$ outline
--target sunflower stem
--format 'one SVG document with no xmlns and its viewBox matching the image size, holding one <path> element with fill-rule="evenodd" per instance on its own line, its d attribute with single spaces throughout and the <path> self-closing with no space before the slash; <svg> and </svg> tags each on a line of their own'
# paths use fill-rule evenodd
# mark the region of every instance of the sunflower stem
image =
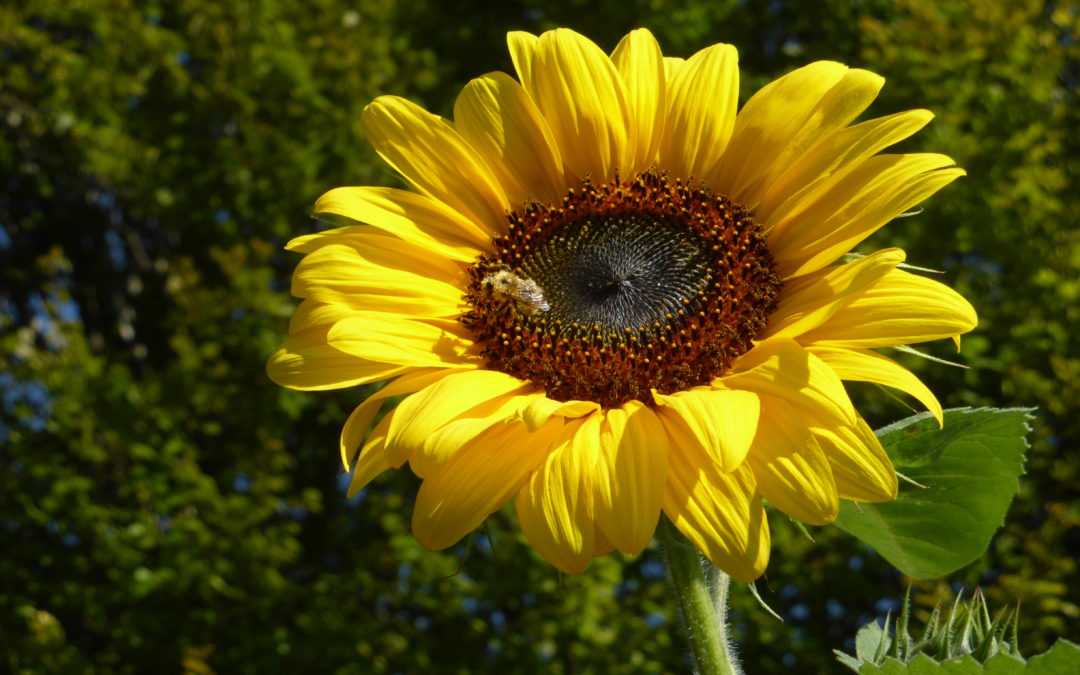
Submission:
<svg viewBox="0 0 1080 675">
<path fill-rule="evenodd" d="M 665 550 L 670 579 L 679 601 L 684 629 L 690 643 L 696 666 L 696 672 L 702 675 L 743 675 L 734 658 L 727 634 L 727 605 L 730 577 L 722 571 L 715 568 L 715 587 L 711 593 L 706 577 L 700 552 L 680 535 L 666 517 L 662 517 L 658 533 Z"/>
</svg>

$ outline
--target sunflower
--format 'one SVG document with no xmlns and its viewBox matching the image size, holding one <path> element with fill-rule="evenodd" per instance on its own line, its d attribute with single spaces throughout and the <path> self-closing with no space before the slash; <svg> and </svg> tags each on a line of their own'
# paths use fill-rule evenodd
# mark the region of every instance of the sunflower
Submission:
<svg viewBox="0 0 1080 675">
<path fill-rule="evenodd" d="M 878 154 L 928 124 L 932 113 L 919 109 L 852 124 L 884 85 L 881 76 L 833 62 L 814 62 L 763 87 L 739 109 L 737 51 L 728 44 L 713 45 L 686 59 L 664 57 L 654 37 L 642 28 L 627 35 L 609 56 L 575 31 L 559 29 L 541 34 L 509 33 L 508 42 L 518 80 L 498 71 L 469 81 L 457 98 L 451 122 L 398 97 L 380 96 L 363 111 L 362 122 L 374 149 L 416 189 L 342 186 L 317 200 L 316 216 L 358 224 L 295 238 L 286 248 L 304 254 L 293 276 L 292 293 L 301 299 L 286 339 L 267 365 L 272 380 L 294 389 L 321 390 L 387 381 L 346 420 L 341 439 L 342 460 L 353 473 L 350 496 L 386 470 L 407 464 L 422 481 L 411 520 L 414 537 L 432 550 L 451 546 L 512 499 L 522 531 L 539 554 L 565 573 L 581 573 L 594 557 L 615 550 L 637 555 L 649 543 L 662 513 L 715 564 L 738 580 L 753 580 L 765 570 L 771 541 L 763 501 L 798 521 L 819 526 L 836 518 L 839 499 L 876 503 L 896 497 L 897 474 L 872 431 L 854 408 L 841 381 L 869 381 L 910 393 L 941 420 L 941 405 L 917 377 L 875 349 L 958 336 L 975 328 L 976 312 L 957 292 L 902 269 L 903 251 L 893 248 L 858 257 L 847 253 L 875 230 L 965 173 L 940 154 Z M 400 403 L 370 429 L 385 399 L 404 396 Z"/>
</svg>

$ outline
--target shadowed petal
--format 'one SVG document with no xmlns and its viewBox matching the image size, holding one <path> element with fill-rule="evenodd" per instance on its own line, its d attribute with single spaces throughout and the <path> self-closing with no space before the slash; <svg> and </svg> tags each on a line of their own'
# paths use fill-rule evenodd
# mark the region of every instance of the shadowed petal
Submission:
<svg viewBox="0 0 1080 675">
<path fill-rule="evenodd" d="M 805 350 L 794 341 L 782 338 L 774 338 L 760 343 L 737 362 L 736 367 L 743 371 L 714 380 L 713 387 L 729 389 L 743 389 L 772 396 L 821 412 L 829 418 L 835 418 L 854 424 L 856 417 L 855 411 L 839 377 L 825 363 Z"/>
<path fill-rule="evenodd" d="M 698 52 L 680 66 L 671 80 L 665 134 L 661 144 L 659 168 L 682 178 L 708 179 L 707 173 L 723 156 L 735 125 L 739 82 L 737 51 L 731 45 L 717 44 Z"/>
<path fill-rule="evenodd" d="M 806 349 L 830 366 L 842 380 L 861 381 L 872 382 L 904 391 L 923 403 L 938 421 L 939 427 L 943 425 L 943 413 L 942 408 L 935 395 L 911 372 L 887 357 L 872 351 L 852 348 L 834 347 L 811 344 Z"/>
<path fill-rule="evenodd" d="M 491 400 L 501 400 L 509 395 L 526 394 L 531 388 L 516 378 L 498 371 L 478 369 L 472 371 L 452 373 L 403 400 L 397 408 L 397 422 L 389 429 L 387 443 L 393 461 L 403 461 L 421 448 L 438 429 L 451 422 L 463 418 L 470 418 L 469 411 Z"/>
<path fill-rule="evenodd" d="M 941 283 L 900 270 L 893 270 L 865 292 L 837 312 L 822 326 L 801 336 L 800 340 L 808 344 L 821 343 L 827 346 L 873 348 L 909 344 L 956 336 L 971 331 L 977 325 L 977 316 L 973 307 L 960 294 Z"/>
<path fill-rule="evenodd" d="M 444 369 L 418 369 L 403 374 L 387 384 L 354 409 L 347 420 L 342 431 L 340 441 L 341 458 L 345 469 L 348 471 L 353 458 L 372 422 L 386 398 L 416 392 L 456 371 Z"/>
<path fill-rule="evenodd" d="M 823 525 L 832 522 L 838 513 L 838 493 L 829 462 L 810 429 L 805 413 L 782 400 L 763 396 L 762 418 L 752 449 L 747 458 L 748 465 L 753 469 L 759 493 L 773 506 L 795 519 L 808 524 Z"/>
<path fill-rule="evenodd" d="M 655 166 L 657 153 L 665 127 L 667 93 L 663 59 L 659 45 L 647 29 L 637 29 L 626 35 L 618 44 L 610 57 L 622 77 L 631 114 L 631 123 L 629 136 L 633 149 L 629 156 L 629 164 L 621 172 L 628 176 Z"/>
<path fill-rule="evenodd" d="M 880 502 L 889 501 L 896 498 L 898 487 L 896 472 L 891 462 L 874 433 L 861 418 L 855 426 L 837 425 L 824 429 L 814 429 L 814 436 L 827 457 L 836 483 L 837 493 L 840 498 L 861 502 Z"/>
<path fill-rule="evenodd" d="M 566 422 L 558 439 L 543 464 L 532 473 L 515 498 L 515 506 L 521 528 L 532 546 L 549 562 L 564 572 L 572 574 L 584 572 L 594 555 L 594 521 L 591 492 L 586 488 L 595 462 L 595 455 L 574 440 L 587 420 L 576 419 Z M 555 420 L 556 425 L 564 424 Z"/>
<path fill-rule="evenodd" d="M 817 197 L 822 186 L 854 171 L 867 159 L 881 150 L 910 136 L 925 126 L 934 116 L 927 110 L 913 110 L 871 120 L 835 131 L 820 141 L 769 183 L 754 214 L 767 232 L 783 214 L 797 211 Z"/>
<path fill-rule="evenodd" d="M 730 473 L 721 471 L 692 440 L 691 431 L 678 425 L 668 428 L 670 439 L 668 479 L 664 497 L 663 510 L 672 522 L 711 562 L 737 580 L 748 582 L 763 574 L 769 558 L 770 534 L 762 503 L 756 492 L 754 475 L 748 465 L 743 464 Z"/>
<path fill-rule="evenodd" d="M 342 305 L 360 310 L 374 311 L 429 317 L 455 317 L 461 314 L 463 306 L 460 287 L 463 274 L 460 268 L 446 260 L 423 262 L 422 250 L 392 236 L 367 233 L 338 238 L 344 242 L 324 245 L 306 255 L 297 266 L 292 283 L 292 295 L 322 303 Z"/>
<path fill-rule="evenodd" d="M 369 232 L 374 228 L 393 235 L 449 260 L 471 262 L 490 245 L 490 233 L 436 199 L 404 190 L 378 187 L 342 187 L 331 190 L 320 197 L 315 206 L 315 216 L 340 216 L 366 225 L 355 225 L 298 237 L 289 242 L 286 249 L 306 253 L 314 249 L 316 242 L 325 238 Z"/>
<path fill-rule="evenodd" d="M 326 343 L 344 353 L 385 363 L 416 367 L 479 367 L 478 358 L 472 354 L 472 342 L 461 336 L 461 326 L 455 321 L 420 321 L 401 316 L 378 312 L 358 312 L 355 316 L 336 322 L 326 335 Z"/>
<path fill-rule="evenodd" d="M 820 196 L 800 203 L 801 210 L 787 214 L 781 219 L 773 217 L 775 223 L 767 238 L 778 269 L 783 276 L 796 276 L 813 272 L 831 263 L 896 216 L 927 198 L 965 173 L 962 169 L 951 166 L 953 160 L 943 155 L 917 154 L 913 155 L 878 155 L 865 160 L 858 168 L 824 184 Z"/>
<path fill-rule="evenodd" d="M 753 207 L 760 198 L 762 182 L 773 169 L 775 161 L 784 154 L 806 124 L 813 123 L 815 110 L 819 103 L 835 85 L 843 79 L 848 70 L 846 66 L 835 62 L 821 61 L 800 68 L 766 85 L 751 97 L 739 112 L 728 149 L 718 167 L 706 177 L 711 186 L 738 202 Z"/>
<path fill-rule="evenodd" d="M 522 486 L 534 469 L 545 460 L 560 431 L 560 423 L 550 423 L 530 434 L 521 423 L 494 425 L 455 454 L 451 460 L 436 473 L 425 478 L 419 491 L 413 513 L 412 526 L 414 537 L 424 546 L 436 550 L 448 547 L 473 530 L 490 514 L 502 507 Z"/>
<path fill-rule="evenodd" d="M 529 199 L 553 202 L 561 198 L 568 186 L 563 175 L 561 155 L 549 127 L 524 89 L 507 74 L 496 72 L 474 79 L 466 85 L 455 103 L 454 116 L 458 131 L 485 159 L 496 175 L 512 205 L 519 207 Z"/>
<path fill-rule="evenodd" d="M 595 181 L 604 181 L 614 177 L 614 171 L 630 166 L 628 131 L 630 123 L 629 106 L 620 76 L 609 58 L 591 41 L 568 29 L 557 29 L 540 35 L 533 57 L 534 98 L 548 123 L 561 151 L 567 171 L 581 180 L 589 176 Z"/>
<path fill-rule="evenodd" d="M 381 96 L 365 108 L 362 115 L 363 126 L 372 145 L 384 159 L 422 192 L 450 206 L 488 233 L 500 233 L 506 230 L 506 214 L 509 207 L 504 191 L 482 159 L 446 121 L 399 97 Z"/>
<path fill-rule="evenodd" d="M 638 401 L 631 401 L 618 408 L 609 409 L 604 413 L 600 433 L 596 468 L 592 478 L 594 505 L 597 525 L 617 549 L 629 554 L 639 554 L 651 539 L 660 515 L 667 464 L 667 435 L 653 411 Z"/>
<path fill-rule="evenodd" d="M 796 338 L 801 334 L 821 325 L 859 294 L 880 279 L 905 259 L 905 253 L 899 249 L 885 249 L 851 262 L 790 280 L 785 285 L 779 303 L 769 318 L 769 323 L 759 338 L 778 337 Z"/>
<path fill-rule="evenodd" d="M 725 472 L 734 470 L 744 459 L 751 446 L 758 424 L 760 408 L 760 398 L 754 392 L 742 390 L 718 390 L 705 387 L 700 387 L 667 396 L 658 394 L 654 391 L 654 398 L 661 407 L 656 411 L 667 427 L 672 414 L 678 416 L 714 462 Z"/>
<path fill-rule="evenodd" d="M 271 380 L 282 386 L 302 390 L 327 390 L 359 385 L 398 375 L 406 370 L 406 366 L 361 358 L 343 352 L 327 344 L 327 334 L 330 327 L 323 325 L 294 334 L 286 338 L 279 349 L 272 355 L 267 364 L 267 373 Z"/>
</svg>

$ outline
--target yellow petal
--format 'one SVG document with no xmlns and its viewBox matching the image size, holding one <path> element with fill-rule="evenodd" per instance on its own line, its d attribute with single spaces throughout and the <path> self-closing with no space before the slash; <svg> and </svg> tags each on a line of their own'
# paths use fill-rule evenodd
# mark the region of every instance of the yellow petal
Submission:
<svg viewBox="0 0 1080 675">
<path fill-rule="evenodd" d="M 912 372 L 885 356 L 869 350 L 826 346 L 811 344 L 806 349 L 830 366 L 842 380 L 871 382 L 901 390 L 911 395 L 925 405 L 938 421 L 939 427 L 943 426 L 943 413 L 942 408 L 935 395 Z"/>
<path fill-rule="evenodd" d="M 304 253 L 306 258 L 327 248 L 337 247 L 354 249 L 354 255 L 370 265 L 380 265 L 395 269 L 407 270 L 451 283 L 459 283 L 463 281 L 462 271 L 466 265 L 440 256 L 434 256 L 429 248 L 368 226 L 350 226 L 306 235 L 294 239 L 286 246 L 288 250 Z"/>
<path fill-rule="evenodd" d="M 346 497 L 350 499 L 353 497 L 376 477 L 390 468 L 400 468 L 390 464 L 385 453 L 385 436 L 393 415 L 393 411 L 390 412 L 374 428 L 367 442 L 362 449 L 352 470 L 352 475 Z"/>
<path fill-rule="evenodd" d="M 521 408 L 515 417 L 515 421 L 523 421 L 530 431 L 534 431 L 547 422 L 550 417 L 554 415 L 567 418 L 574 418 L 583 417 L 600 408 L 600 404 L 590 401 L 555 401 L 544 396 L 532 399 L 527 405 Z"/>
<path fill-rule="evenodd" d="M 631 118 L 630 137 L 633 147 L 629 165 L 623 169 L 624 175 L 631 176 L 654 166 L 665 124 L 667 95 L 662 52 L 657 42 L 648 29 L 636 29 L 625 36 L 616 47 L 611 57 L 624 82 Z"/>
<path fill-rule="evenodd" d="M 543 558 L 565 573 L 576 574 L 585 571 L 594 555 L 595 542 L 591 495 L 586 486 L 592 473 L 595 457 L 582 451 L 580 444 L 575 444 L 574 439 L 585 421 L 578 419 L 562 422 L 557 420 L 552 423 L 563 428 L 545 462 L 532 473 L 515 498 L 515 507 L 521 528 L 531 544 Z"/>
<path fill-rule="evenodd" d="M 661 143 L 659 168 L 670 172 L 674 177 L 707 179 L 709 170 L 715 166 L 722 156 L 732 135 L 737 112 L 739 80 L 737 51 L 732 45 L 716 44 L 700 51 L 687 60 L 670 82 L 670 87 L 665 134 Z"/>
<path fill-rule="evenodd" d="M 868 107 L 884 84 L 884 78 L 871 72 L 858 69 L 850 69 L 845 72 L 842 78 L 817 101 L 813 103 L 805 122 L 795 135 L 787 142 L 780 146 L 766 175 L 760 179 L 753 197 L 746 197 L 749 204 L 758 204 L 778 176 L 785 172 L 813 147 L 839 130 L 844 128 Z"/>
<path fill-rule="evenodd" d="M 345 470 L 349 470 L 352 459 L 363 440 L 372 421 L 387 398 L 415 392 L 456 371 L 444 369 L 417 369 L 404 374 L 388 383 L 354 409 L 344 425 L 340 440 L 341 457 Z"/>
<path fill-rule="evenodd" d="M 678 57 L 664 57 L 663 62 L 666 82 L 670 84 L 686 64 L 686 59 Z"/>
<path fill-rule="evenodd" d="M 368 138 L 379 155 L 422 192 L 450 206 L 488 233 L 505 233 L 508 203 L 502 189 L 486 164 L 446 121 L 399 97 L 381 96 L 363 110 L 361 119 Z"/>
<path fill-rule="evenodd" d="M 897 215 L 912 207 L 965 173 L 961 168 L 949 167 L 953 161 L 944 155 L 920 154 L 916 155 L 879 155 L 870 158 L 832 184 L 814 201 L 798 212 L 789 215 L 775 224 L 767 239 L 778 269 L 782 276 L 796 276 L 815 271 L 831 263 Z"/>
<path fill-rule="evenodd" d="M 734 363 L 734 368 L 739 372 L 714 380 L 713 386 L 722 389 L 742 389 L 779 398 L 820 413 L 830 418 L 836 418 L 853 425 L 857 416 L 840 379 L 829 366 L 790 339 L 774 338 L 760 343 Z M 758 427 L 765 423 L 763 416 Z"/>
<path fill-rule="evenodd" d="M 896 498 L 898 486 L 896 472 L 891 462 L 874 433 L 861 418 L 855 428 L 844 425 L 814 430 L 815 438 L 828 459 L 836 485 L 838 496 L 843 499 L 868 503 L 889 501 Z"/>
<path fill-rule="evenodd" d="M 755 211 L 755 218 L 767 232 L 787 214 L 799 210 L 815 200 L 829 180 L 836 180 L 854 170 L 865 160 L 883 149 L 912 135 L 929 123 L 933 116 L 928 110 L 912 110 L 864 122 L 854 126 L 836 130 L 796 160 L 778 176 L 770 180 L 758 207 Z"/>
<path fill-rule="evenodd" d="M 871 348 L 895 346 L 950 337 L 971 331 L 977 325 L 977 316 L 973 307 L 959 294 L 941 283 L 900 270 L 893 270 L 874 285 L 837 312 L 822 326 L 801 336 L 800 340 L 807 344 L 822 343 L 826 346 Z"/>
<path fill-rule="evenodd" d="M 529 200 L 537 200 L 547 203 L 560 201 L 568 187 L 563 176 L 561 157 L 549 127 L 522 86 L 505 73 L 494 72 L 473 80 L 466 85 L 455 103 L 454 116 L 456 127 L 464 139 L 485 158 L 503 187 L 511 205 L 519 207 Z"/>
<path fill-rule="evenodd" d="M 914 178 L 932 171 L 953 166 L 954 162 L 946 155 L 931 153 L 883 154 L 850 163 L 827 176 L 819 176 L 814 185 L 784 201 L 762 226 L 769 231 L 769 243 L 775 247 L 788 238 L 798 235 L 800 228 L 805 228 L 816 219 L 828 218 L 845 209 L 871 206 L 868 202 L 896 192 Z M 827 229 L 821 228 L 818 234 L 829 233 Z M 852 132 L 864 125 L 847 130 Z"/>
<path fill-rule="evenodd" d="M 615 550 L 614 545 L 606 538 L 601 530 L 594 527 L 593 537 L 594 543 L 592 556 L 595 557 L 605 555 Z"/>
<path fill-rule="evenodd" d="M 769 557 L 770 533 L 761 502 L 756 492 L 754 476 L 748 465 L 742 464 L 731 472 L 724 472 L 703 452 L 687 430 L 667 429 L 670 435 L 669 464 L 663 509 L 670 520 L 712 563 L 735 579 L 744 582 L 753 581 L 765 571 Z"/>
<path fill-rule="evenodd" d="M 713 188 L 739 203 L 755 206 L 761 195 L 760 183 L 770 174 L 776 160 L 796 137 L 813 114 L 818 103 L 844 76 L 848 68 L 838 63 L 822 61 L 811 64 L 790 73 L 766 85 L 749 99 L 736 118 L 733 133 L 726 152 L 719 166 L 706 177 Z"/>
<path fill-rule="evenodd" d="M 460 315 L 463 309 L 461 286 L 465 275 L 454 263 L 429 255 L 426 261 L 413 255 L 423 251 L 395 237 L 376 234 L 349 235 L 346 245 L 334 243 L 323 246 L 306 255 L 298 265 L 292 280 L 292 295 L 322 303 L 343 305 L 362 310 L 409 314 L 424 317 L 448 317 Z"/>
<path fill-rule="evenodd" d="M 535 98 L 555 137 L 567 171 L 580 180 L 590 176 L 596 184 L 612 179 L 616 170 L 625 171 L 630 164 L 628 141 L 629 113 L 621 78 L 609 58 L 591 41 L 569 29 L 561 28 L 541 34 L 534 55 Z"/>
<path fill-rule="evenodd" d="M 785 282 L 778 305 L 770 316 L 768 325 L 758 337 L 762 339 L 770 337 L 785 337 L 794 338 L 821 325 L 855 297 L 906 259 L 903 250 L 893 248 L 883 250 L 847 263 L 829 268 Z"/>
<path fill-rule="evenodd" d="M 534 68 L 534 56 L 539 39 L 536 35 L 523 31 L 512 31 L 507 34 L 508 48 L 520 81 L 525 90 L 530 94 L 534 101 L 538 100 L 535 89 L 535 84 L 533 76 Z"/>
<path fill-rule="evenodd" d="M 760 400 L 755 393 L 743 390 L 716 390 L 706 387 L 698 387 L 670 395 L 653 394 L 655 402 L 668 409 L 678 417 L 712 460 L 725 472 L 730 472 L 742 463 L 751 446 L 759 420 Z M 671 427 L 671 414 L 662 408 L 657 411 L 666 427 Z"/>
<path fill-rule="evenodd" d="M 417 476 L 424 478 L 437 472 L 454 454 L 492 426 L 512 422 L 519 410 L 531 400 L 544 395 L 537 393 L 518 393 L 505 395 L 476 405 L 434 431 L 422 441 L 421 447 L 409 456 L 410 466 Z M 532 387 L 523 387 L 517 391 L 526 391 Z"/>
<path fill-rule="evenodd" d="M 425 478 L 419 491 L 413 513 L 412 528 L 415 538 L 424 546 L 437 550 L 450 546 L 477 527 L 490 514 L 502 507 L 521 487 L 535 468 L 544 461 L 559 433 L 561 424 L 550 423 L 530 434 L 521 423 L 494 425 L 455 454 L 451 460 L 436 473 Z"/>
<path fill-rule="evenodd" d="M 471 353 L 472 342 L 460 336 L 461 328 L 455 321 L 420 321 L 386 313 L 358 311 L 355 316 L 338 322 L 330 330 L 326 340 L 331 346 L 345 353 L 383 363 L 417 367 L 480 367 L 480 358 Z"/>
<path fill-rule="evenodd" d="M 396 410 L 395 422 L 388 431 L 387 445 L 391 463 L 403 461 L 422 448 L 424 444 L 438 429 L 455 420 L 465 418 L 476 418 L 469 412 L 489 401 L 501 399 L 509 395 L 527 393 L 531 387 L 510 375 L 497 371 L 478 369 L 465 372 L 454 372 L 410 396 L 399 404 Z M 484 408 L 483 413 L 491 413 Z"/>
<path fill-rule="evenodd" d="M 631 401 L 605 412 L 600 432 L 598 460 L 592 480 L 596 523 L 613 545 L 620 551 L 630 554 L 639 554 L 652 538 L 660 514 L 666 477 L 668 437 L 654 412 L 639 401 Z"/>
<path fill-rule="evenodd" d="M 343 234 L 366 232 L 375 227 L 447 259 L 468 262 L 475 260 L 486 247 L 490 246 L 490 232 L 475 224 L 438 200 L 406 190 L 380 187 L 340 187 L 329 191 L 317 199 L 314 216 L 327 215 L 339 216 L 363 223 L 370 227 L 352 226 L 297 238 L 288 243 L 287 249 L 307 252 L 315 239 Z"/>
<path fill-rule="evenodd" d="M 296 334 L 317 326 L 326 326 L 325 330 L 329 330 L 329 326 L 343 319 L 355 317 L 358 310 L 346 305 L 321 303 L 311 299 L 304 299 L 297 307 L 290 319 L 289 328 L 289 334 Z"/>
<path fill-rule="evenodd" d="M 780 398 L 764 397 L 761 422 L 747 462 L 754 472 L 758 491 L 773 506 L 795 519 L 811 525 L 822 525 L 832 522 L 838 513 L 838 498 L 836 486 L 828 460 L 811 431 L 805 416 L 813 414 L 801 411 Z"/>
<path fill-rule="evenodd" d="M 284 387 L 302 390 L 324 390 L 348 387 L 388 378 L 408 370 L 407 366 L 360 358 L 345 353 L 327 344 L 327 332 L 330 326 L 321 326 L 290 335 L 283 341 L 282 345 L 268 360 L 267 373 L 271 380 Z"/>
</svg>

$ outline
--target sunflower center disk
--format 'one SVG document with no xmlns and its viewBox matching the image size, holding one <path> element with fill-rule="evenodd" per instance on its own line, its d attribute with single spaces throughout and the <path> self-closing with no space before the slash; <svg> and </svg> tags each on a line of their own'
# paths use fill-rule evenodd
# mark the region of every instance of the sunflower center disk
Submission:
<svg viewBox="0 0 1080 675">
<path fill-rule="evenodd" d="M 705 384 L 724 373 L 736 357 L 748 351 L 775 306 L 781 285 L 759 228 L 746 209 L 700 186 L 670 180 L 664 175 L 648 171 L 633 179 L 571 189 L 560 204 L 532 204 L 510 215 L 509 233 L 493 241 L 495 252 L 481 257 L 471 268 L 471 281 L 466 298 L 471 308 L 460 319 L 472 331 L 490 367 L 543 387 L 548 397 L 557 400 L 591 400 L 610 408 L 635 399 L 652 405 L 651 389 L 668 394 Z"/>
</svg>

